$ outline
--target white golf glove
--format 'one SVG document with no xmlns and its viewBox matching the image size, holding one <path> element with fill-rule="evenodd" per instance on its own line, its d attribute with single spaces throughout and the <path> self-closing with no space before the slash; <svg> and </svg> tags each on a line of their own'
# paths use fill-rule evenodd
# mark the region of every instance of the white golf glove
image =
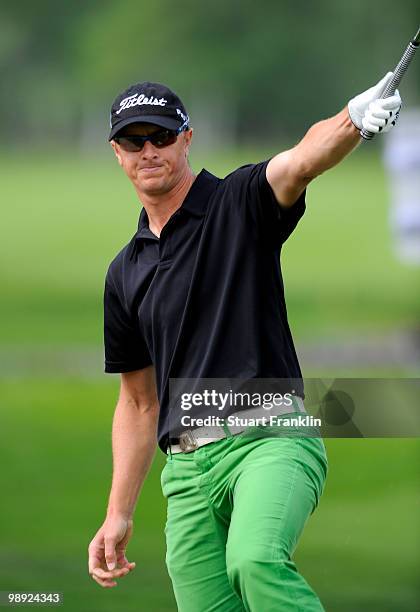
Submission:
<svg viewBox="0 0 420 612">
<path fill-rule="evenodd" d="M 348 109 L 351 120 L 356 127 L 360 130 L 364 128 L 374 133 L 383 132 L 388 132 L 395 124 L 398 118 L 402 102 L 398 90 L 396 90 L 394 95 L 385 99 L 380 98 L 386 87 L 392 78 L 393 72 L 388 72 L 376 85 L 351 99 L 348 104 Z"/>
</svg>

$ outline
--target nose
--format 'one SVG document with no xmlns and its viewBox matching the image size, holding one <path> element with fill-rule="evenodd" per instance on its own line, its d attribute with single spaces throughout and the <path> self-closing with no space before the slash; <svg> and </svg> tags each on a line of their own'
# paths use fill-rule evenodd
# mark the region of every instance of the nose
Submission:
<svg viewBox="0 0 420 612">
<path fill-rule="evenodd" d="M 141 154 L 144 159 L 156 158 L 158 155 L 157 149 L 150 141 L 146 141 L 141 151 Z"/>
</svg>

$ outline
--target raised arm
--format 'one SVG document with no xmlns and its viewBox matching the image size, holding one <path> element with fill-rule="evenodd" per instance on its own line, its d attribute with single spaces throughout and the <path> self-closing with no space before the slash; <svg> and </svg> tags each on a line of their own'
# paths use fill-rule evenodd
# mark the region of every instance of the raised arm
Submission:
<svg viewBox="0 0 420 612">
<path fill-rule="evenodd" d="M 267 165 L 266 173 L 267 179 L 280 205 L 287 207 L 293 205 L 310 182 L 316 177 L 336 165 L 361 142 L 360 129 L 365 126 L 372 132 L 388 131 L 395 124 L 401 104 L 401 99 L 397 90 L 394 96 L 384 99 L 379 99 L 393 75 L 391 71 L 373 87 L 352 99 L 344 109 L 333 117 L 314 124 L 296 146 L 275 156 Z"/>
<path fill-rule="evenodd" d="M 159 411 L 156 388 L 154 367 L 150 366 L 141 370 L 122 374 L 120 394 L 114 415 L 112 433 L 113 461 L 113 479 L 105 521 L 93 539 L 89 547 L 89 573 L 103 588 L 116 586 L 115 579 L 126 575 L 135 567 L 135 563 L 128 562 L 126 555 L 126 548 L 133 530 L 133 515 L 139 493 L 151 465 L 157 445 L 157 427 Z"/>
</svg>

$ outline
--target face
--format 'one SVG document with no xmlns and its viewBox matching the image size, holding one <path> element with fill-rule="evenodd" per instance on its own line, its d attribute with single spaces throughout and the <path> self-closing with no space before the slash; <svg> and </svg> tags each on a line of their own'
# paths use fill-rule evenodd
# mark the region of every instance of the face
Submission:
<svg viewBox="0 0 420 612">
<path fill-rule="evenodd" d="M 187 158 L 192 137 L 192 129 L 179 133 L 175 142 L 168 146 L 161 148 L 154 146 L 150 141 L 146 141 L 139 152 L 126 152 L 119 144 L 113 141 L 111 143 L 119 163 L 133 184 L 139 194 L 156 195 L 162 195 L 170 192 L 189 171 Z M 128 126 L 118 135 L 134 135 L 145 136 L 160 131 L 161 127 L 150 124 L 135 123 Z"/>
</svg>

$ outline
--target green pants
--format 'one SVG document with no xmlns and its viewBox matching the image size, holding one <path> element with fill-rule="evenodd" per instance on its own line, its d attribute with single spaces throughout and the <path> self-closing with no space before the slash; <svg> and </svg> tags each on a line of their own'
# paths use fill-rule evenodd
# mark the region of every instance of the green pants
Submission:
<svg viewBox="0 0 420 612">
<path fill-rule="evenodd" d="M 167 543 L 166 561 L 179 612 L 318 612 L 324 609 L 316 594 L 298 571 L 291 557 L 307 520 L 318 504 L 324 485 L 328 467 L 324 443 L 320 437 L 254 437 L 247 432 L 205 445 L 193 452 L 169 455 L 161 476 L 162 491 L 168 502 L 168 511 L 165 531 Z"/>
</svg>

